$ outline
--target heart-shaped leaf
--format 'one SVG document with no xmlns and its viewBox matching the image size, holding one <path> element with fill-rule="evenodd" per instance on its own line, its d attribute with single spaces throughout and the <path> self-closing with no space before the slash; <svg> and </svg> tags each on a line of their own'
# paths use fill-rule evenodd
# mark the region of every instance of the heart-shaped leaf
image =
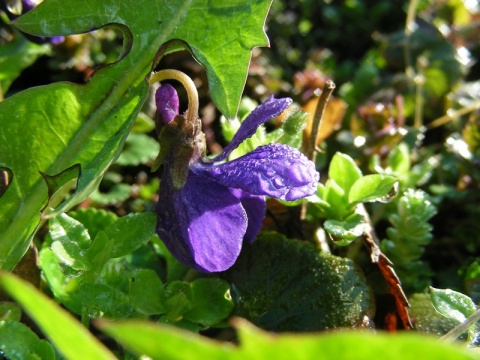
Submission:
<svg viewBox="0 0 480 360">
<path fill-rule="evenodd" d="M 236 301 L 235 314 L 244 317 L 265 329 L 277 331 L 316 331 L 340 327 L 365 327 L 374 311 L 373 301 L 365 279 L 358 267 L 350 260 L 321 252 L 313 246 L 300 241 L 288 239 L 278 233 L 262 233 L 252 245 L 245 244 L 241 254 L 236 263 L 224 275 L 232 285 L 232 296 Z"/>
</svg>

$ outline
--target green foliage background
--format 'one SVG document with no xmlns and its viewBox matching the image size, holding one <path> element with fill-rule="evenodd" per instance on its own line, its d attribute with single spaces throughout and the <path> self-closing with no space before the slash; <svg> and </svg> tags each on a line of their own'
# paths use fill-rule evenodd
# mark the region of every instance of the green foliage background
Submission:
<svg viewBox="0 0 480 360">
<path fill-rule="evenodd" d="M 6 293 L 0 304 L 0 349 L 7 358 L 132 359 L 144 354 L 153 358 L 384 358 L 465 359 L 477 357 L 479 328 L 475 325 L 480 297 L 479 246 L 480 79 L 479 10 L 466 1 L 313 1 L 199 1 L 84 1 L 48 0 L 10 25 L 5 13 L 0 13 L 0 263 L 0 284 Z M 187 72 L 199 88 L 201 112 L 209 153 L 216 153 L 230 140 L 244 117 L 269 95 L 293 97 L 296 109 L 264 125 L 232 154 L 234 158 L 268 142 L 281 142 L 305 151 L 305 129 L 312 116 L 303 112 L 329 78 L 338 85 L 324 121 L 332 122 L 333 133 L 324 135 L 316 161 L 322 180 L 316 195 L 292 204 L 269 200 L 262 232 L 253 245 L 246 245 L 237 263 L 225 273 L 205 276 L 180 265 L 154 233 L 158 177 L 149 170 L 160 148 L 154 130 L 155 106 L 147 82 L 150 71 L 173 67 Z M 398 308 L 382 274 L 361 242 L 368 233 L 390 260 L 408 300 L 413 332 L 392 336 L 381 331 L 399 327 Z M 26 40 L 20 31 L 35 35 L 68 35 L 61 45 L 38 45 Z M 264 332 L 322 332 L 318 334 L 274 335 Z M 185 110 L 185 94 L 178 88 Z M 36 325 L 24 320 L 26 312 Z M 346 333 L 329 332 L 342 327 Z M 447 344 L 459 337 L 459 344 Z"/>
</svg>

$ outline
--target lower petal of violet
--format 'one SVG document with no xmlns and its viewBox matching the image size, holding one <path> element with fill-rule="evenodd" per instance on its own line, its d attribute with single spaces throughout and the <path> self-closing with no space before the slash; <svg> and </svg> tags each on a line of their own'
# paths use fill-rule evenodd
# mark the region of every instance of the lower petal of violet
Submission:
<svg viewBox="0 0 480 360">
<path fill-rule="evenodd" d="M 231 189 L 232 193 L 240 199 L 242 205 L 246 212 L 248 219 L 248 224 L 246 232 L 244 237 L 244 241 L 248 243 L 252 243 L 255 239 L 261 229 L 266 210 L 266 202 L 264 196 L 253 195 L 240 189 Z"/>
<path fill-rule="evenodd" d="M 156 209 L 158 215 L 157 226 L 157 233 L 172 254 L 182 263 L 197 270 L 205 272 L 213 272 L 224 271 L 233 265 L 240 252 L 244 236 L 247 229 L 247 215 L 239 199 L 227 188 L 206 178 L 190 172 L 184 187 L 176 191 L 167 180 L 169 176 L 164 176 L 164 180 L 160 186 L 160 197 Z"/>
<path fill-rule="evenodd" d="M 191 167 L 191 170 L 198 174 L 207 176 L 225 186 L 244 190 L 254 195 L 264 195 L 283 200 L 292 201 L 312 195 L 316 192 L 319 179 L 319 174 L 316 170 L 313 162 L 296 149 L 282 144 L 270 144 L 265 146 L 261 146 L 244 156 L 228 162 L 213 165 L 198 163 Z"/>
</svg>

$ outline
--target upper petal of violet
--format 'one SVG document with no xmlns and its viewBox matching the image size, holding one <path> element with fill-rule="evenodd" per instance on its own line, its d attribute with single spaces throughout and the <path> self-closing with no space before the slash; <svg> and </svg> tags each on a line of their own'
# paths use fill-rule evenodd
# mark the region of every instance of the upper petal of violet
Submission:
<svg viewBox="0 0 480 360">
<path fill-rule="evenodd" d="M 178 95 L 174 87 L 168 84 L 164 84 L 159 88 L 158 88 L 155 94 L 155 98 L 157 110 L 163 122 L 166 124 L 170 123 L 179 113 L 179 100 Z"/>
<path fill-rule="evenodd" d="M 276 99 L 272 96 L 252 111 L 244 121 L 242 122 L 240 127 L 229 144 L 224 148 L 223 152 L 214 159 L 214 161 L 222 161 L 227 158 L 230 153 L 235 149 L 246 139 L 254 135 L 259 126 L 269 120 L 281 114 L 293 101 L 289 98 Z"/>
<path fill-rule="evenodd" d="M 319 179 L 319 174 L 316 170 L 313 162 L 296 149 L 282 144 L 270 144 L 265 146 L 261 146 L 249 153 L 235 160 L 220 164 L 212 165 L 205 165 L 199 162 L 190 167 L 193 172 L 207 176 L 221 184 L 228 187 L 241 189 L 255 195 L 264 195 L 283 200 L 291 201 L 312 195 L 316 192 Z"/>
</svg>

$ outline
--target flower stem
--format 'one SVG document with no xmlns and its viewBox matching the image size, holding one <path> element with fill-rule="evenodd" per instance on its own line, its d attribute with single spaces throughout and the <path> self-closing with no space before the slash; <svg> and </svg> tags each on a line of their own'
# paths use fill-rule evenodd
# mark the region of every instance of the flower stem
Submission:
<svg viewBox="0 0 480 360">
<path fill-rule="evenodd" d="M 187 120 L 193 124 L 196 124 L 198 113 L 199 106 L 198 93 L 195 85 L 191 78 L 184 73 L 180 71 L 171 69 L 165 69 L 152 74 L 149 80 L 149 84 L 151 85 L 156 82 L 160 82 L 164 80 L 176 80 L 180 82 L 184 87 L 187 93 L 188 99 L 188 107 L 186 116 Z"/>
<path fill-rule="evenodd" d="M 426 126 L 429 130 L 443 125 L 449 122 L 469 113 L 480 109 L 480 101 L 476 101 L 458 110 L 449 109 L 445 115 L 438 118 L 434 120 Z"/>
<path fill-rule="evenodd" d="M 415 19 L 418 2 L 418 0 L 410 0 L 408 6 L 407 15 L 404 32 L 405 40 L 404 53 L 405 69 L 406 75 L 409 80 L 413 80 L 415 76 L 415 72 L 412 64 L 411 53 L 411 34 L 415 31 L 416 27 Z"/>
<path fill-rule="evenodd" d="M 310 136 L 307 156 L 310 160 L 315 161 L 316 151 L 315 153 L 317 135 L 320 129 L 321 121 L 327 104 L 329 100 L 330 96 L 335 88 L 335 83 L 331 80 L 327 80 L 324 85 L 323 89 L 317 104 L 314 116 L 312 123 L 312 130 Z"/>
</svg>

